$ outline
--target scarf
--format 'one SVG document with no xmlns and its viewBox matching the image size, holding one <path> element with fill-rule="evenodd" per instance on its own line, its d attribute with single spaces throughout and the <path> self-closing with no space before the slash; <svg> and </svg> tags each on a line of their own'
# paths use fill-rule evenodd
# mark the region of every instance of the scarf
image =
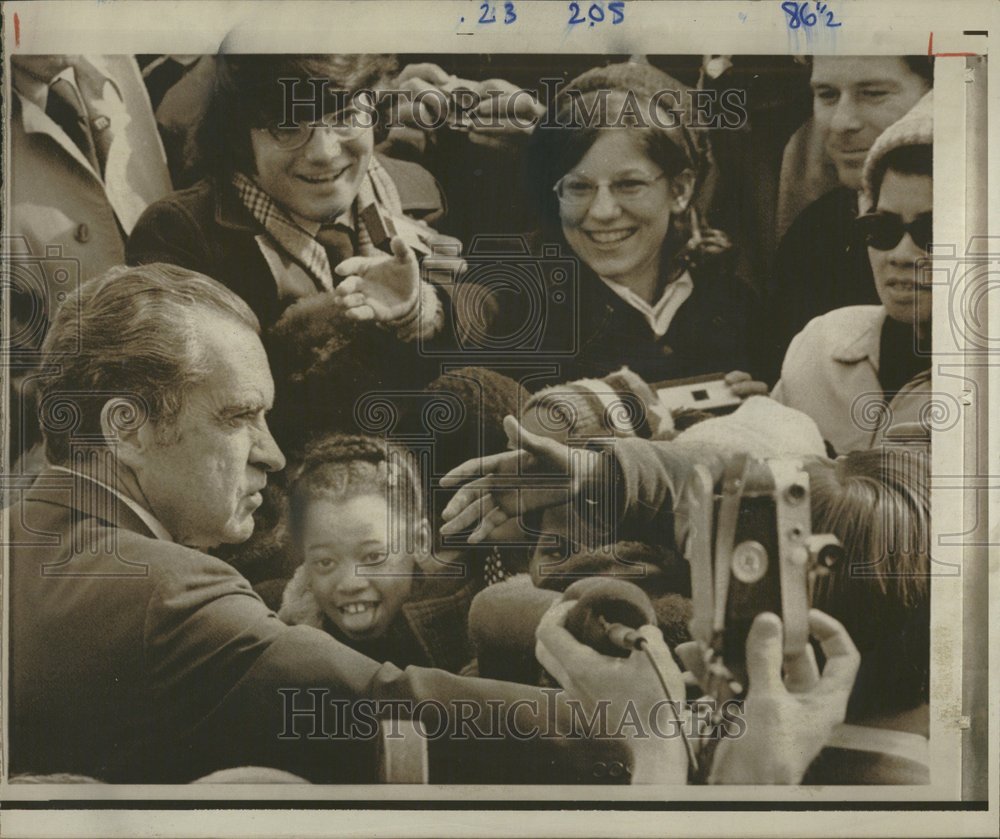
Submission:
<svg viewBox="0 0 1000 839">
<path fill-rule="evenodd" d="M 438 234 L 425 224 L 412 220 L 404 214 L 397 188 L 374 154 L 351 209 L 361 256 L 372 256 L 383 252 L 377 247 L 397 235 L 420 257 L 432 254 L 432 245 Z M 304 269 L 320 291 L 331 291 L 337 283 L 325 248 L 253 181 L 241 172 L 234 172 L 232 184 L 245 208 L 264 229 L 271 242 Z M 417 304 L 411 312 L 383 325 L 394 331 L 399 339 L 407 342 L 436 335 L 444 324 L 444 312 L 435 287 L 422 279 Z M 369 228 L 382 227 L 375 232 Z"/>
<path fill-rule="evenodd" d="M 373 154 L 351 209 L 358 238 L 360 255 L 372 256 L 381 252 L 376 246 L 397 234 L 420 255 L 431 253 L 426 240 L 434 233 L 428 228 L 425 235 L 420 227 L 404 216 L 397 188 L 389 175 Z M 232 178 L 232 183 L 244 206 L 277 245 L 309 273 L 319 289 L 329 291 L 336 283 L 326 250 L 314 237 L 304 230 L 263 190 L 242 172 L 235 172 Z M 373 241 L 373 232 L 368 227 L 380 224 L 385 230 L 375 232 L 378 241 Z"/>
</svg>

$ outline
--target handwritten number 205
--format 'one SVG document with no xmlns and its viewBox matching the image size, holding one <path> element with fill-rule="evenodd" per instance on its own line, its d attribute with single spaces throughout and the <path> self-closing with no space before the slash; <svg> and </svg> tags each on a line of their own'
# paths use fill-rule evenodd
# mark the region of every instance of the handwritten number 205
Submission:
<svg viewBox="0 0 1000 839">
<path fill-rule="evenodd" d="M 587 12 L 587 18 L 582 15 L 580 4 L 572 1 L 569 5 L 570 17 L 568 23 L 574 25 L 587 22 L 589 17 L 590 26 L 605 20 L 604 4 L 596 2 L 591 4 Z M 622 23 L 624 18 L 624 2 L 617 0 L 608 4 L 608 9 L 611 14 L 611 24 L 616 25 Z"/>
<path fill-rule="evenodd" d="M 480 4 L 481 15 L 478 22 L 484 24 L 496 22 L 496 6 L 486 2 Z M 517 18 L 513 1 L 503 3 L 504 15 L 503 23 L 508 25 L 514 22 Z"/>
</svg>

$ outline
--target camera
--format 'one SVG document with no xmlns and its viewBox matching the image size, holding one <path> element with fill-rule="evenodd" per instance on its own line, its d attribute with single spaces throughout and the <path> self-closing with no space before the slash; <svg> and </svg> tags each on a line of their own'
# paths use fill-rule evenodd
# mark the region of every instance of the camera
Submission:
<svg viewBox="0 0 1000 839">
<path fill-rule="evenodd" d="M 690 564 L 693 608 L 690 633 L 708 649 L 710 690 L 718 700 L 743 696 L 747 688 L 745 649 L 747 635 L 757 614 L 773 612 L 783 619 L 785 655 L 802 652 L 809 643 L 808 613 L 816 579 L 833 571 L 843 559 L 839 541 L 832 534 L 813 534 L 811 527 L 809 477 L 799 461 L 784 459 L 761 460 L 744 454 L 728 458 L 718 488 L 706 466 L 696 465 L 677 511 L 687 521 L 685 555 Z"/>
<path fill-rule="evenodd" d="M 578 347 L 578 270 L 576 256 L 565 256 L 558 245 L 543 245 L 538 252 L 532 252 L 525 237 L 516 235 L 494 236 L 479 235 L 473 239 L 462 271 L 429 271 L 427 279 L 447 293 L 451 301 L 452 330 L 457 342 L 457 349 L 442 347 L 430 341 L 420 344 L 422 354 L 508 358 L 512 355 L 542 355 L 556 358 L 575 355 Z M 433 255 L 453 260 L 459 256 L 445 245 L 442 252 L 435 246 Z"/>
<path fill-rule="evenodd" d="M 677 412 L 692 409 L 719 414 L 726 413 L 736 409 L 741 404 L 741 400 L 725 382 L 725 374 L 709 374 L 705 375 L 661 382 L 653 386 L 659 401 L 663 407 L 672 412 Z"/>
</svg>

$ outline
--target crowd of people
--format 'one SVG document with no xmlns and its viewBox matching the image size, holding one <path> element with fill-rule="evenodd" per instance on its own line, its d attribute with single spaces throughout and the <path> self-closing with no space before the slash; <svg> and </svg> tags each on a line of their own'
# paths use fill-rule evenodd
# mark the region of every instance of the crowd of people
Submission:
<svg viewBox="0 0 1000 839">
<path fill-rule="evenodd" d="M 266 780 L 270 769 L 313 782 L 369 782 L 380 771 L 372 737 L 327 735 L 317 720 L 332 706 L 341 732 L 363 732 L 371 702 L 450 731 L 428 743 L 431 781 L 497 783 L 926 783 L 930 663 L 928 407 L 931 368 L 932 60 L 918 57 L 816 57 L 807 63 L 732 56 L 539 59 L 500 81 L 460 56 L 241 54 L 228 38 L 216 56 L 12 56 L 11 233 L 21 270 L 11 291 L 11 512 L 11 770 L 24 776 L 177 784 L 231 768 Z M 804 647 L 789 648 L 795 614 L 762 608 L 746 632 L 738 733 L 699 747 L 694 736 L 593 735 L 593 713 L 655 721 L 666 698 L 681 728 L 699 697 L 722 702 L 712 651 L 697 634 L 687 487 L 704 474 L 725 490 L 727 470 L 738 457 L 794 462 L 807 478 L 812 531 L 837 538 L 845 559 L 810 580 Z M 625 585 L 644 616 L 623 657 L 581 642 L 571 616 L 590 580 Z M 702 92 L 731 109 L 706 115 Z M 678 408 L 662 393 L 696 393 Z M 704 403 L 710 386 L 726 412 Z"/>
</svg>

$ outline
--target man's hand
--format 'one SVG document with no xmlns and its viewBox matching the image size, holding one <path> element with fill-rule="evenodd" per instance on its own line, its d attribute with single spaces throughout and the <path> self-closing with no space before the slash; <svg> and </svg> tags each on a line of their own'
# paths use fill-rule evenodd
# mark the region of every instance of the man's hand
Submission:
<svg viewBox="0 0 1000 839">
<path fill-rule="evenodd" d="M 504 427 L 513 450 L 470 460 L 453 469 L 441 479 L 441 487 L 462 486 L 443 511 L 442 535 L 451 535 L 476 525 L 468 541 L 476 544 L 489 536 L 495 540 L 515 538 L 527 531 L 522 519 L 525 514 L 563 504 L 569 504 L 582 487 L 597 473 L 600 453 L 586 449 L 571 448 L 546 437 L 528 432 L 511 416 L 504 418 Z"/>
<path fill-rule="evenodd" d="M 734 394 L 742 399 L 746 399 L 751 396 L 758 395 L 768 395 L 769 389 L 766 383 L 754 380 L 750 374 L 742 371 L 732 371 L 725 376 L 724 380 Z"/>
<path fill-rule="evenodd" d="M 567 692 L 567 699 L 579 700 L 588 719 L 593 719 L 600 702 L 606 704 L 609 728 L 616 728 L 630 707 L 638 711 L 638 717 L 645 726 L 653 714 L 659 717 L 670 713 L 664 704 L 667 698 L 653 668 L 644 652 L 634 651 L 626 658 L 605 656 L 576 640 L 564 627 L 566 617 L 577 601 L 562 601 L 552 606 L 544 615 L 536 631 L 536 658 Z M 635 760 L 632 783 L 684 784 L 687 779 L 688 757 L 681 737 L 662 738 L 647 730 L 648 737 L 635 736 L 630 743 Z M 661 669 L 673 700 L 681 703 L 685 697 L 683 679 L 657 627 L 646 625 L 638 630 Z M 661 730 L 667 730 L 666 725 L 658 724 Z"/>
<path fill-rule="evenodd" d="M 336 273 L 344 278 L 332 292 L 336 300 L 344 309 L 345 317 L 358 321 L 392 321 L 409 314 L 417 304 L 420 284 L 420 274 L 416 256 L 400 237 L 394 237 L 391 242 L 392 255 L 355 256 L 341 262 L 336 268 Z"/>
<path fill-rule="evenodd" d="M 545 113 L 545 108 L 526 91 L 505 80 L 491 79 L 478 84 L 477 93 L 482 97 L 477 106 L 470 111 L 475 117 L 466 117 L 469 129 L 469 138 L 471 142 L 496 148 L 511 146 L 531 136 L 539 120 Z"/>
<path fill-rule="evenodd" d="M 822 676 L 818 672 L 812 648 L 808 646 L 797 656 L 784 656 L 782 622 L 775 614 L 764 613 L 757 616 L 748 635 L 746 657 L 749 688 L 745 703 L 745 733 L 737 739 L 722 739 L 716 752 L 710 783 L 723 784 L 797 784 L 828 740 L 835 726 L 843 721 L 861 657 L 842 623 L 814 608 L 809 615 L 810 632 L 821 644 L 826 660 Z M 700 646 L 694 642 L 678 646 L 677 652 L 689 670 L 703 683 L 705 664 Z"/>
</svg>

